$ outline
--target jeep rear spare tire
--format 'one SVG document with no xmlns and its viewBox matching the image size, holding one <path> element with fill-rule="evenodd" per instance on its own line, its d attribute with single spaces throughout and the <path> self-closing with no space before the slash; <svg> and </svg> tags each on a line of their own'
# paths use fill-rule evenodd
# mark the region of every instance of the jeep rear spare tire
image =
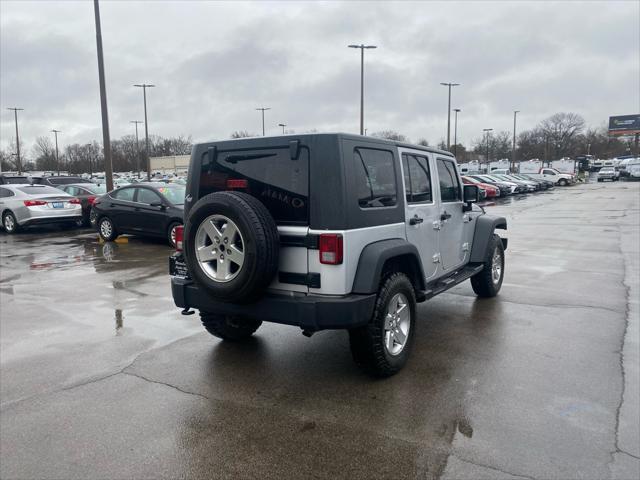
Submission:
<svg viewBox="0 0 640 480">
<path fill-rule="evenodd" d="M 257 299 L 271 282 L 278 268 L 279 250 L 279 237 L 275 221 L 262 203 L 246 193 L 225 191 L 209 194 L 200 199 L 190 210 L 185 226 L 184 237 L 184 254 L 188 269 L 195 281 L 217 299 L 223 301 L 245 303 Z"/>
</svg>

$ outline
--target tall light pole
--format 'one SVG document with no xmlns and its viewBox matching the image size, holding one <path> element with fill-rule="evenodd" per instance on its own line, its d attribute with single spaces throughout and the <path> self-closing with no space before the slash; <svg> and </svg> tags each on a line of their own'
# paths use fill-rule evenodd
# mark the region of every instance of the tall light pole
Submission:
<svg viewBox="0 0 640 480">
<path fill-rule="evenodd" d="M 512 154 L 512 169 L 515 169 L 516 155 L 516 121 L 517 113 L 521 112 L 519 111 L 514 111 L 513 129 L 513 133 Z"/>
<path fill-rule="evenodd" d="M 140 121 L 134 120 L 136 121 L 131 121 L 129 122 L 135 124 L 136 144 L 136 161 L 137 177 L 140 178 L 140 164 L 139 160 L 140 154 L 139 145 L 138 128 L 138 124 L 142 123 L 144 122 Z"/>
<path fill-rule="evenodd" d="M 458 113 L 461 112 L 461 109 L 454 109 L 455 114 L 454 129 L 454 156 L 457 157 L 457 125 Z"/>
<path fill-rule="evenodd" d="M 16 166 L 19 174 L 21 174 L 22 167 L 21 163 L 20 150 L 19 133 L 18 128 L 17 111 L 22 111 L 25 109 L 16 107 L 11 107 L 7 109 L 14 111 L 15 122 L 16 138 Z"/>
<path fill-rule="evenodd" d="M 108 116 L 105 74 L 104 67 L 102 41 L 100 17 L 98 0 L 94 0 L 94 7 L 96 31 L 97 49 L 97 53 L 99 76 L 102 121 L 103 143 L 105 166 L 105 178 L 107 191 L 111 191 L 113 188 L 112 163 Z"/>
<path fill-rule="evenodd" d="M 489 163 L 489 133 L 494 129 L 490 128 L 486 128 L 482 130 L 484 131 L 486 135 L 486 160 L 487 166 Z"/>
<path fill-rule="evenodd" d="M 61 133 L 61 131 L 54 129 L 50 132 L 54 133 L 55 139 L 55 145 L 56 161 L 56 165 L 58 176 L 60 176 L 60 169 L 58 153 L 58 133 Z"/>
<path fill-rule="evenodd" d="M 362 44 L 360 45 L 348 45 L 348 48 L 356 48 L 361 50 L 361 83 L 360 122 L 360 135 L 364 135 L 364 49 L 374 49 L 378 47 L 374 45 L 366 45 Z"/>
<path fill-rule="evenodd" d="M 277 125 L 282 127 L 282 133 L 285 134 L 285 128 L 287 125 L 283 123 L 280 123 Z"/>
<path fill-rule="evenodd" d="M 271 109 L 270 107 L 263 107 L 259 108 L 256 108 L 257 111 L 261 111 L 262 115 L 262 133 L 264 137 L 265 135 L 265 123 L 264 112 Z"/>
<path fill-rule="evenodd" d="M 89 163 L 89 178 L 93 177 L 92 176 L 92 145 L 93 144 L 89 143 L 85 145 L 86 150 L 87 148 Z"/>
<path fill-rule="evenodd" d="M 145 137 L 146 164 L 147 174 L 147 179 L 149 182 L 151 177 L 150 172 L 151 168 L 150 167 L 149 146 L 148 129 L 147 111 L 146 96 L 146 89 L 155 87 L 155 85 L 149 84 L 135 84 L 134 87 L 139 87 L 143 89 L 144 111 Z"/>
<path fill-rule="evenodd" d="M 447 150 L 450 150 L 450 122 L 451 102 L 451 88 L 455 86 L 459 86 L 461 84 L 455 83 L 449 83 L 441 82 L 440 84 L 448 87 L 448 100 L 447 133 Z"/>
</svg>

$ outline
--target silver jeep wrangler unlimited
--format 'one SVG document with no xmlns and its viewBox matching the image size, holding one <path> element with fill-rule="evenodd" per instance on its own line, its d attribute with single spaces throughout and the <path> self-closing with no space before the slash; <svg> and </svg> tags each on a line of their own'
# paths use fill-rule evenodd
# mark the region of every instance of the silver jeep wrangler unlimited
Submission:
<svg viewBox="0 0 640 480">
<path fill-rule="evenodd" d="M 345 134 L 311 134 L 241 139 L 199 144 L 193 147 L 188 176 L 184 231 L 177 231 L 178 252 L 169 259 L 174 302 L 186 315 L 196 308 L 207 331 L 225 340 L 240 341 L 251 336 L 264 321 L 300 326 L 306 336 L 323 329 L 348 329 L 353 359 L 368 372 L 378 376 L 391 376 L 403 367 L 411 351 L 415 329 L 416 305 L 470 278 L 475 294 L 491 298 L 499 292 L 504 277 L 504 251 L 508 242 L 495 234 L 495 229 L 506 229 L 506 219 L 487 215 L 475 203 L 479 194 L 475 185 L 463 185 L 454 158 L 449 152 L 381 139 Z"/>
</svg>

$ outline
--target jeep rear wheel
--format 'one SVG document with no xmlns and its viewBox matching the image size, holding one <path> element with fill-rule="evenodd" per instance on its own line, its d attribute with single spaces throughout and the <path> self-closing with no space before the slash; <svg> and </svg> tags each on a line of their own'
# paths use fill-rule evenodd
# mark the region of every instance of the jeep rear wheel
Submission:
<svg viewBox="0 0 640 480">
<path fill-rule="evenodd" d="M 212 314 L 204 312 L 200 312 L 202 324 L 209 333 L 217 337 L 227 341 L 241 341 L 250 337 L 260 326 L 262 322 L 258 320 L 248 319 L 240 317 Z"/>
<path fill-rule="evenodd" d="M 279 236 L 275 222 L 264 205 L 252 196 L 241 192 L 217 192 L 206 196 L 199 200 L 191 210 L 185 224 L 184 241 L 185 260 L 192 277 L 215 298 L 229 302 L 249 302 L 258 298 L 272 281 L 278 268 L 279 250 Z"/>
<path fill-rule="evenodd" d="M 404 273 L 393 273 L 382 282 L 371 321 L 368 325 L 349 331 L 351 352 L 356 363 L 367 372 L 377 377 L 387 377 L 395 374 L 406 364 L 412 347 L 415 327 L 416 306 L 415 293 L 410 280 Z"/>
<path fill-rule="evenodd" d="M 496 296 L 500 290 L 504 277 L 504 250 L 502 241 L 498 235 L 493 234 L 488 250 L 488 256 L 485 260 L 483 270 L 471 277 L 471 284 L 474 291 L 479 297 L 488 298 Z"/>
</svg>

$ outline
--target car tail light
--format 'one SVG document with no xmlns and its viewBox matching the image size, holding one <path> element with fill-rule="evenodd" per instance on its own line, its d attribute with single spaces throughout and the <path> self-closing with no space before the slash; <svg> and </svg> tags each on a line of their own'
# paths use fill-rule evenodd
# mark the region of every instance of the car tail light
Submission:
<svg viewBox="0 0 640 480">
<path fill-rule="evenodd" d="M 81 203 L 79 199 L 75 198 L 74 198 L 70 200 L 69 199 L 68 203 L 73 204 L 79 204 Z"/>
<path fill-rule="evenodd" d="M 88 202 L 92 205 L 96 203 L 97 197 L 95 196 L 89 196 L 91 197 L 87 197 Z"/>
<path fill-rule="evenodd" d="M 184 225 L 179 225 L 175 227 L 175 239 L 176 251 L 178 252 L 182 252 L 183 248 L 184 229 Z"/>
<path fill-rule="evenodd" d="M 228 179 L 226 184 L 228 189 L 241 189 L 246 188 L 248 187 L 248 183 L 246 179 Z"/>
<path fill-rule="evenodd" d="M 24 204 L 26 207 L 37 206 L 42 206 L 47 204 L 47 202 L 46 201 L 36 200 L 26 200 L 25 199 Z"/>
<path fill-rule="evenodd" d="M 343 260 L 343 236 L 339 234 L 321 234 L 319 238 L 319 260 L 321 264 L 335 265 L 342 264 Z"/>
</svg>

